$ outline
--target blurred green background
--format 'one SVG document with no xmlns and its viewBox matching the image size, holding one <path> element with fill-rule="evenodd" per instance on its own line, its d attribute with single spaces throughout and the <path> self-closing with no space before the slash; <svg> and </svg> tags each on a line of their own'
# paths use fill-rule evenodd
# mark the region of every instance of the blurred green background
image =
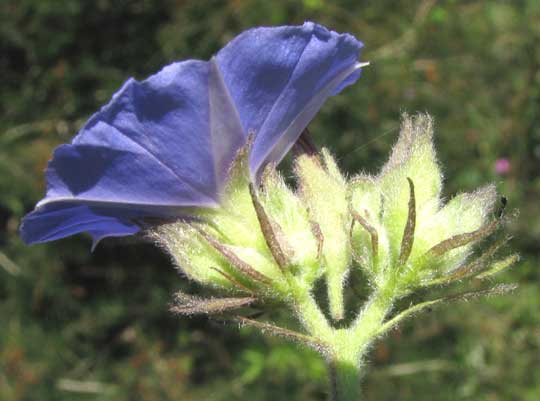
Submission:
<svg viewBox="0 0 540 401">
<path fill-rule="evenodd" d="M 446 177 L 446 196 L 494 181 L 509 201 L 509 209 L 519 209 L 521 215 L 511 226 L 512 244 L 524 257 L 517 267 L 504 274 L 501 280 L 520 282 L 520 288 L 512 295 L 443 307 L 405 324 L 371 349 L 371 367 L 364 377 L 365 400 L 437 401 L 464 400 L 487 401 L 540 400 L 540 2 L 536 0 L 482 1 L 237 0 L 233 1 L 184 0 L 4 0 L 0 2 L 0 250 L 0 400 L 83 400 L 326 400 L 326 368 L 316 355 L 274 338 L 265 338 L 256 332 L 197 318 L 177 318 L 167 311 L 173 292 L 190 286 L 155 247 L 132 239 L 106 239 L 90 254 L 90 240 L 83 235 L 44 245 L 24 246 L 16 234 L 20 219 L 44 193 L 43 170 L 54 146 L 69 141 L 87 117 L 105 103 L 128 76 L 143 78 L 175 59 L 208 58 L 239 32 L 252 26 L 290 24 L 313 20 L 337 30 L 353 33 L 366 44 L 362 59 L 372 61 L 359 82 L 328 102 L 310 126 L 317 143 L 332 148 L 346 172 L 374 171 L 385 159 L 397 136 L 400 112 L 428 111 L 436 118 L 436 140 Z M 494 166 L 499 158 L 510 161 L 509 172 L 497 173 Z"/>
</svg>

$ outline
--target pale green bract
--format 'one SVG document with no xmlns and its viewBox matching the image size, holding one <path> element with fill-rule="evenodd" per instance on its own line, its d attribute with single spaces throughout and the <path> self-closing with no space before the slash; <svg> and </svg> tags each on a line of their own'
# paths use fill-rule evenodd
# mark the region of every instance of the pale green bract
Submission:
<svg viewBox="0 0 540 401">
<path fill-rule="evenodd" d="M 238 322 L 303 343 L 316 349 L 327 359 L 331 374 L 331 398 L 337 401 L 357 401 L 360 396 L 358 379 L 366 350 L 373 341 L 410 315 L 445 301 L 506 292 L 515 287 L 505 284 L 414 304 L 405 310 L 395 310 L 396 301 L 424 287 L 450 285 L 470 278 L 485 279 L 517 262 L 515 253 L 496 261 L 495 255 L 507 241 L 500 233 L 505 218 L 495 213 L 497 198 L 495 187 L 491 184 L 471 193 L 459 194 L 446 202 L 440 197 L 443 179 L 433 144 L 433 123 L 429 116 L 421 114 L 413 117 L 404 116 L 399 138 L 388 161 L 376 176 L 360 175 L 348 179 L 340 171 L 334 159 L 325 148 L 318 155 L 300 154 L 295 160 L 296 188 L 290 187 L 272 165 L 267 166 L 256 189 L 251 182 L 248 166 L 250 143 L 240 151 L 230 171 L 228 182 L 220 209 L 195 211 L 189 218 L 160 226 L 150 234 L 171 256 L 173 260 L 189 278 L 226 296 L 204 299 L 184 294 L 178 294 L 173 311 L 183 314 L 203 313 L 228 315 Z M 237 310 L 247 307 L 271 308 L 284 305 L 300 324 L 304 332 L 299 332 L 242 316 Z M 347 289 L 353 278 L 365 281 L 371 293 L 363 294 L 367 300 L 357 311 L 350 307 L 358 304 Z M 475 251 L 475 245 L 492 237 L 498 238 L 482 252 Z"/>
</svg>

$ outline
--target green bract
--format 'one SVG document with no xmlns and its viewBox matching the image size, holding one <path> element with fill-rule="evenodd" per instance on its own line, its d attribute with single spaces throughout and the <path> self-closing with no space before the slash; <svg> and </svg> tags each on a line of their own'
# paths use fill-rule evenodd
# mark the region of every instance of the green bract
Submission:
<svg viewBox="0 0 540 401">
<path fill-rule="evenodd" d="M 273 165 L 267 166 L 260 179 L 260 186 L 253 186 L 248 170 L 249 144 L 240 151 L 230 171 L 228 185 L 223 194 L 220 209 L 195 211 L 189 218 L 160 226 L 151 234 L 170 254 L 175 262 L 187 276 L 196 281 L 227 293 L 229 297 L 205 299 L 180 294 L 173 309 L 180 313 L 221 313 L 249 305 L 286 305 L 303 327 L 304 334 L 236 315 L 234 319 L 278 335 L 283 335 L 314 347 L 326 357 L 333 373 L 333 392 L 335 399 L 350 401 L 358 398 L 357 377 L 365 350 L 373 340 L 413 313 L 444 301 L 506 291 L 514 287 L 501 285 L 482 290 L 422 302 L 402 311 L 394 311 L 395 301 L 419 289 L 435 285 L 448 285 L 473 276 L 483 280 L 518 261 L 515 254 L 494 262 L 494 256 L 505 243 L 506 237 L 495 241 L 483 253 L 475 254 L 474 245 L 495 235 L 504 221 L 493 213 L 497 198 L 494 186 L 487 186 L 472 193 L 460 194 L 446 202 L 441 198 L 442 176 L 433 145 L 433 125 L 430 116 L 418 115 L 412 118 L 404 116 L 400 135 L 388 161 L 376 176 L 360 175 L 347 180 L 328 151 L 324 150 L 318 155 L 303 153 L 295 158 L 296 188 L 289 187 Z M 357 312 L 349 308 L 357 303 L 345 295 L 348 281 L 354 278 L 366 280 L 371 291 L 364 305 Z M 316 300 L 315 293 L 327 295 Z"/>
</svg>

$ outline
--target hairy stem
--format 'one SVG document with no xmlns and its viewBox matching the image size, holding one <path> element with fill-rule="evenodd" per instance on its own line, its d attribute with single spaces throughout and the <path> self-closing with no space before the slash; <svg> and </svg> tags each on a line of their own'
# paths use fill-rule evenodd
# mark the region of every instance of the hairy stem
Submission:
<svg viewBox="0 0 540 401">
<path fill-rule="evenodd" d="M 296 288 L 293 292 L 294 296 L 294 311 L 302 324 L 309 334 L 314 337 L 325 342 L 329 338 L 331 338 L 333 330 L 328 321 L 314 299 L 308 288 L 306 288 L 300 284 L 292 283 Z"/>
<path fill-rule="evenodd" d="M 383 324 L 384 320 L 390 311 L 394 300 L 394 289 L 388 286 L 378 290 L 373 294 L 360 313 L 350 329 L 352 336 L 355 348 L 362 349 L 369 345 L 379 333 L 379 329 Z"/>
<path fill-rule="evenodd" d="M 366 350 L 379 334 L 385 319 L 392 307 L 396 288 L 392 279 L 374 293 L 351 326 L 347 328 L 337 328 L 332 326 L 311 294 L 310 289 L 290 276 L 289 284 L 292 288 L 294 310 L 298 318 L 310 336 L 320 342 L 321 346 L 319 352 L 326 358 L 329 370 L 330 382 L 330 401 L 359 401 L 360 393 L 360 376 L 363 356 Z"/>
<path fill-rule="evenodd" d="M 360 378 L 363 356 L 367 349 L 379 334 L 385 318 L 391 309 L 393 300 L 393 292 L 391 288 L 386 288 L 377 291 L 371 298 L 359 314 L 352 326 L 346 329 L 334 330 L 332 334 L 332 338 L 327 340 L 331 343 L 332 354 L 329 365 L 331 382 L 331 401 L 360 401 Z"/>
<path fill-rule="evenodd" d="M 360 379 L 360 369 L 356 361 L 337 360 L 329 362 L 330 390 L 330 401 L 359 401 L 360 397 L 360 387 L 359 383 Z"/>
</svg>

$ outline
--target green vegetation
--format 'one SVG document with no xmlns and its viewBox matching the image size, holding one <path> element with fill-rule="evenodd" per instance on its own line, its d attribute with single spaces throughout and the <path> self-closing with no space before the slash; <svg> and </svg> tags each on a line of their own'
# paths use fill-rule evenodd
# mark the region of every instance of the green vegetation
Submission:
<svg viewBox="0 0 540 401">
<path fill-rule="evenodd" d="M 308 349 L 298 352 L 283 339 L 262 337 L 256 330 L 226 325 L 203 318 L 175 317 L 167 311 L 173 292 L 195 288 L 173 269 L 167 256 L 141 239 L 107 239 L 91 254 L 89 238 L 80 236 L 44 245 L 25 247 L 16 235 L 20 219 L 44 193 L 43 170 L 54 146 L 68 141 L 87 117 L 101 106 L 128 76 L 143 78 L 174 59 L 207 58 L 240 31 L 253 26 L 317 21 L 339 31 L 352 32 L 367 45 L 361 59 L 372 61 L 359 82 L 328 102 L 310 126 L 316 143 L 330 147 L 342 168 L 351 173 L 363 170 L 371 173 L 384 162 L 397 137 L 400 112 L 429 111 L 435 118 L 437 148 L 446 179 L 446 197 L 493 182 L 508 199 L 507 212 L 519 208 L 520 214 L 510 227 L 513 247 L 523 258 L 499 280 L 520 282 L 520 288 L 510 295 L 447 305 L 409 321 L 374 346 L 369 357 L 372 366 L 363 380 L 365 400 L 436 401 L 540 400 L 540 173 L 540 4 L 537 0 L 495 1 L 369 1 L 279 0 L 269 1 L 77 0 L 4 0 L 0 5 L 0 71 L 2 78 L 0 103 L 0 400 L 68 401 L 73 400 L 326 400 L 326 371 L 316 354 Z M 510 161 L 509 172 L 497 173 L 494 166 L 500 158 Z"/>
</svg>

